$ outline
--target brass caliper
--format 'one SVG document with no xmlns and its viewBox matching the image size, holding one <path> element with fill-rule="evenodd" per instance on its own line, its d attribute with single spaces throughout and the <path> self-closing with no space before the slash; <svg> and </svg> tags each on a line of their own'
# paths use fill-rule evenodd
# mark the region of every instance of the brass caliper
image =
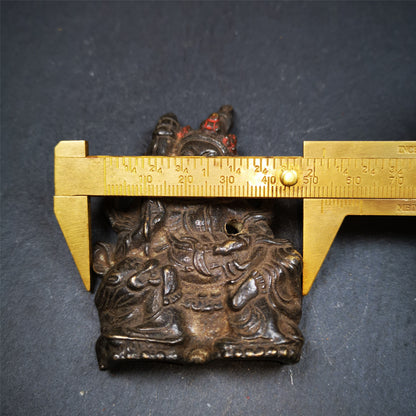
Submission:
<svg viewBox="0 0 416 416">
<path fill-rule="evenodd" d="M 404 141 L 367 142 L 363 141 L 304 141 L 304 157 L 214 157 L 210 158 L 191 156 L 173 157 L 151 156 L 89 156 L 87 141 L 60 141 L 55 149 L 55 184 L 54 211 L 87 291 L 91 289 L 90 284 L 91 250 L 89 196 L 191 197 L 206 198 L 219 197 L 242 198 L 294 198 L 303 199 L 304 208 L 303 213 L 303 296 L 308 293 L 344 218 L 348 215 L 385 215 L 416 216 L 416 142 Z"/>
</svg>

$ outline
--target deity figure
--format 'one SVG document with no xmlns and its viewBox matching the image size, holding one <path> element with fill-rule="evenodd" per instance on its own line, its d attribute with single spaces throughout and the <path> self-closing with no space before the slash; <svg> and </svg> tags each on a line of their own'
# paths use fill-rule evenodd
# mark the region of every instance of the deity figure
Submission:
<svg viewBox="0 0 416 416">
<path fill-rule="evenodd" d="M 290 364 L 299 361 L 303 340 L 298 324 L 301 316 L 301 282 L 302 258 L 288 240 L 275 238 L 271 228 L 272 212 L 257 203 L 232 199 L 150 199 L 142 200 L 139 208 L 129 212 L 113 211 L 110 215 L 111 224 L 118 237 L 117 244 L 98 243 L 94 249 L 93 268 L 103 278 L 95 297 L 101 324 L 101 335 L 97 342 L 96 350 L 100 369 L 106 369 L 119 360 L 134 359 L 164 360 L 185 363 L 202 363 L 216 359 L 268 359 Z M 161 156 L 236 156 L 236 136 L 229 133 L 232 122 L 232 107 L 227 104 L 211 115 L 195 130 L 188 126 L 182 127 L 173 113 L 161 117 L 156 125 L 147 154 Z"/>
</svg>

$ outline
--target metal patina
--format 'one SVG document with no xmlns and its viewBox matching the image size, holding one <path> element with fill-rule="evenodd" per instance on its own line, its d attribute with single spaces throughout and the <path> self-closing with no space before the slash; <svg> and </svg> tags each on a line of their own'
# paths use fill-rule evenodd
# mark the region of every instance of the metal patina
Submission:
<svg viewBox="0 0 416 416">
<path fill-rule="evenodd" d="M 95 297 L 101 324 L 101 334 L 95 346 L 100 369 L 107 369 L 117 361 L 130 359 L 161 360 L 188 363 L 203 363 L 216 359 L 268 359 L 288 363 L 299 361 L 303 340 L 298 324 L 301 316 L 301 288 L 302 258 L 288 240 L 275 238 L 270 225 L 272 217 L 270 210 L 256 206 L 252 201 L 225 199 L 151 199 L 144 200 L 133 212 L 113 211 L 110 216 L 111 224 L 118 237 L 117 244 L 98 243 L 93 250 L 93 265 L 95 272 L 104 276 Z M 158 120 L 147 155 L 164 156 L 236 156 L 236 137 L 229 133 L 232 121 L 232 106 L 222 106 L 218 112 L 212 114 L 195 130 L 188 126 L 182 127 L 174 114 L 166 114 Z M 292 183 L 297 179 L 290 171 L 283 180 Z"/>
</svg>

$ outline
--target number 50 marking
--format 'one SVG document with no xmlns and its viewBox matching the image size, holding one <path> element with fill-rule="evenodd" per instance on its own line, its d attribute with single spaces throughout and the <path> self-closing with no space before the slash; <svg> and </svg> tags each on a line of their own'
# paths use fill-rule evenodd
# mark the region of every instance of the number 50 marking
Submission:
<svg viewBox="0 0 416 416">
<path fill-rule="evenodd" d="M 318 182 L 318 178 L 315 174 L 313 169 L 307 169 L 307 170 L 303 178 L 303 183 L 306 184 L 317 184 Z"/>
</svg>

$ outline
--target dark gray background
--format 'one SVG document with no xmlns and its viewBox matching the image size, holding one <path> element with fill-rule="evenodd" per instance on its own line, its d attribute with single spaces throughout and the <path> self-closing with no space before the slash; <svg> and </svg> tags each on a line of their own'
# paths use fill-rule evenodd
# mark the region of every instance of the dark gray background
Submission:
<svg viewBox="0 0 416 416">
<path fill-rule="evenodd" d="M 236 110 L 235 130 L 240 153 L 247 155 L 302 155 L 302 140 L 416 140 L 416 3 L 160 3 L 104 2 L 42 3 L 2 2 L 2 97 L 1 144 L 2 274 L 1 405 L 3 415 L 322 415 L 414 415 L 416 411 L 415 386 L 416 348 L 415 218 L 351 218 L 344 224 L 309 295 L 304 300 L 304 313 L 301 324 L 306 340 L 301 362 L 293 367 L 261 362 L 213 363 L 199 368 L 164 364 L 138 364 L 114 373 L 98 371 L 93 347 L 100 327 L 92 296 L 84 289 L 53 213 L 53 146 L 61 139 L 89 139 L 91 154 L 133 155 L 143 153 L 157 118 L 166 111 L 176 111 L 181 121 L 194 126 L 223 103 L 232 103 Z M 276 202 L 276 234 L 293 240 L 301 250 L 301 202 Z M 102 204 L 94 202 L 94 239 L 107 233 L 99 216 Z"/>
</svg>

